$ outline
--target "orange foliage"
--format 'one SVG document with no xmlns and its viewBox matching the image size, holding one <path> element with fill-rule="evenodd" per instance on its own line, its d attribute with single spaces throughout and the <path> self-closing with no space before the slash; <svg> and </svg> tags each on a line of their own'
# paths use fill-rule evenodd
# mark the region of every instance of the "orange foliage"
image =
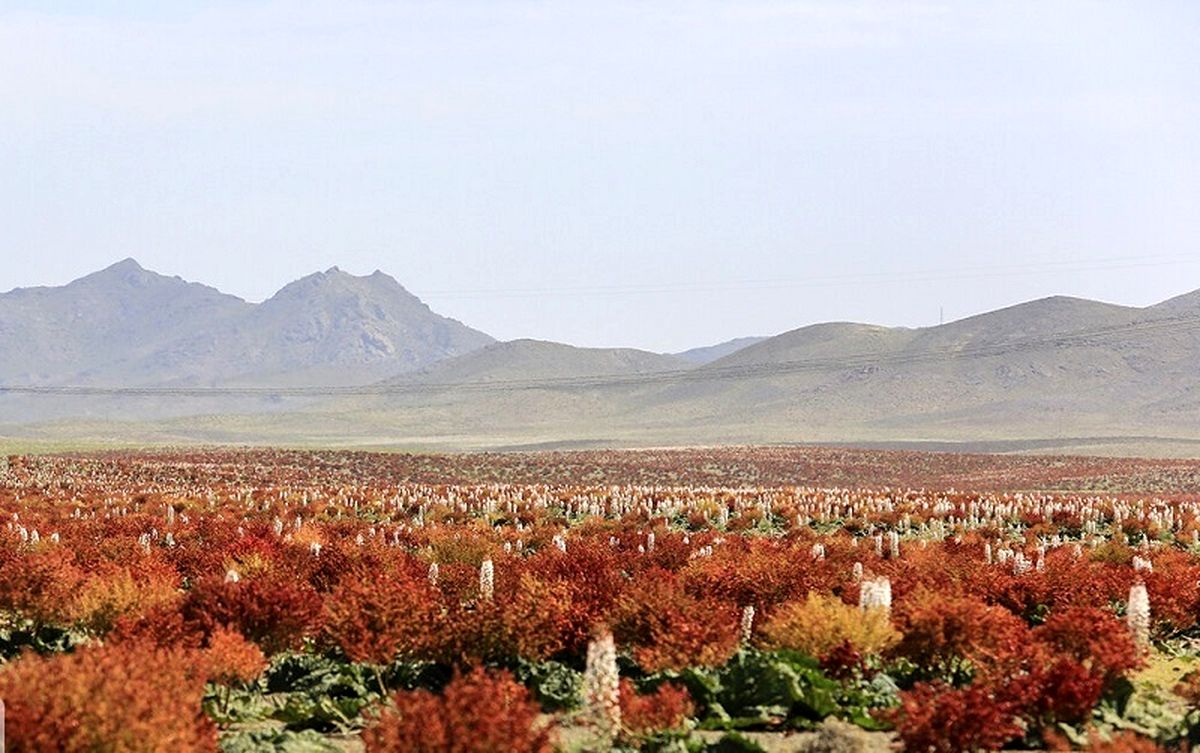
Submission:
<svg viewBox="0 0 1200 753">
<path fill-rule="evenodd" d="M 900 635 L 892 626 L 887 612 L 881 609 L 864 609 L 849 605 L 834 597 L 810 593 L 805 601 L 784 604 L 769 619 L 762 629 L 768 643 L 775 647 L 794 650 L 822 659 L 845 643 L 858 652 L 866 654 L 876 654 L 888 649 L 900 640 Z"/>
<path fill-rule="evenodd" d="M 248 641 L 238 632 L 219 627 L 210 636 L 203 655 L 206 675 L 210 681 L 226 684 L 235 683 L 248 683 L 256 679 L 266 667 L 267 663 L 262 651 L 253 643 Z"/>
<path fill-rule="evenodd" d="M 642 668 L 650 672 L 694 666 L 717 666 L 724 663 L 737 649 L 740 639 L 740 612 L 729 604 L 706 598 L 694 598 L 685 592 L 673 574 L 659 570 L 648 570 L 641 574 L 620 597 L 615 609 L 614 634 L 619 643 L 632 646 L 635 659 Z"/>
<path fill-rule="evenodd" d="M 373 579 L 365 579 L 353 573 L 341 581 L 325 603 L 325 633 L 351 660 L 385 665 L 400 656 L 418 656 L 427 652 L 438 631 L 441 618 L 436 592 L 426 581 L 395 574 L 383 575 Z"/>
<path fill-rule="evenodd" d="M 946 597 L 930 591 L 919 590 L 897 604 L 894 615 L 895 622 L 903 637 L 893 650 L 897 654 L 925 668 L 944 667 L 965 659 L 984 672 L 1010 669 L 1022 659 L 1029 632 L 1023 621 L 1002 607 L 990 606 L 972 597 Z"/>
<path fill-rule="evenodd" d="M 695 713 L 695 706 L 686 688 L 667 683 L 662 684 L 651 693 L 639 695 L 629 678 L 621 678 L 619 689 L 619 696 L 622 724 L 633 736 L 681 729 Z"/>
<path fill-rule="evenodd" d="M 90 753 L 101 750 L 116 753 L 135 753 L 157 751 L 217 751 L 215 726 L 200 712 L 205 679 L 190 651 L 165 651 L 146 643 L 130 643 L 121 645 L 88 647 L 71 654 L 49 658 L 27 655 L 0 671 L 0 695 L 6 703 L 8 750 L 14 753 Z"/>
<path fill-rule="evenodd" d="M 480 667 L 467 674 L 455 677 L 440 696 L 421 690 L 397 693 L 362 735 L 368 753 L 390 753 L 397 750 L 412 753 L 550 753 L 552 729 L 539 721 L 539 706 L 529 697 L 529 692 L 506 672 L 489 673 Z"/>
</svg>

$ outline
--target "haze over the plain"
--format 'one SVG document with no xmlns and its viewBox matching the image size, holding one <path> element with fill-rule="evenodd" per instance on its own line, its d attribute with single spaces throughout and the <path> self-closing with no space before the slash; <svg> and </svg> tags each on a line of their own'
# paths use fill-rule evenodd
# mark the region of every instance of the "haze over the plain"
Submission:
<svg viewBox="0 0 1200 753">
<path fill-rule="evenodd" d="M 936 326 L 915 329 L 837 322 L 799 327 L 770 338 L 745 338 L 673 355 L 630 349 L 585 348 L 530 338 L 497 342 L 483 331 L 438 314 L 383 271 L 356 277 L 334 267 L 291 282 L 262 304 L 249 303 L 204 285 L 157 274 L 128 259 L 61 287 L 20 289 L 0 295 L 0 437 L 71 444 L 235 442 L 444 448 L 785 443 L 800 442 L 939 445 L 976 449 L 1047 449 L 1095 452 L 1194 454 L 1200 440 L 1200 290 L 1147 307 L 1128 307 L 1059 295 Z"/>
<path fill-rule="evenodd" d="M 810 322 L 844 320 L 920 327 L 1055 293 L 1144 306 L 1200 286 L 1200 152 L 1194 132 L 1200 117 L 1200 6 L 1191 2 L 977 2 L 761 0 L 641 3 L 109 2 L 15 2 L 0 8 L 0 158 L 0 288 L 67 282 L 125 257 L 257 302 L 300 276 L 336 265 L 361 275 L 383 267 L 443 314 L 481 327 L 502 341 L 520 337 L 676 352 L 737 337 L 778 333 Z"/>
</svg>

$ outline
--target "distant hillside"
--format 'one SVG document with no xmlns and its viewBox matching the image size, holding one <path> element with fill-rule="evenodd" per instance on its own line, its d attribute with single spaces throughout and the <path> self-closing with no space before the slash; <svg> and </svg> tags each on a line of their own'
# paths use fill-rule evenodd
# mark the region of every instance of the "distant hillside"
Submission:
<svg viewBox="0 0 1200 753">
<path fill-rule="evenodd" d="M 489 336 L 436 313 L 382 272 L 359 278 L 334 269 L 292 282 L 263 304 L 251 304 L 202 285 L 156 274 L 128 259 L 102 271 L 58 288 L 19 289 L 0 296 L 0 383 L 132 386 L 172 384 L 363 384 L 485 346 L 493 341 Z"/>
<path fill-rule="evenodd" d="M 155 382 L 169 375 L 154 366 L 155 355 L 200 332 L 214 332 L 254 310 L 249 303 L 206 286 L 146 271 L 130 258 L 61 287 L 19 289 L 0 295 L 0 384 L 68 384 L 81 383 L 121 385 Z"/>
<path fill-rule="evenodd" d="M 1140 309 L 1056 296 L 933 327 L 910 330 L 851 324 L 815 325 L 776 336 L 698 369 L 695 382 L 666 388 L 658 398 L 673 411 L 709 409 L 712 421 L 793 427 L 796 434 L 932 438 L 982 436 L 1018 437 L 1116 433 L 1184 433 L 1200 427 L 1197 399 L 1200 395 L 1200 305 Z"/>
<path fill-rule="evenodd" d="M 336 385 L 365 384 L 481 348 L 493 342 L 491 337 L 436 313 L 389 276 L 378 271 L 362 278 L 335 269 L 313 274 L 289 284 L 242 317 L 210 333 L 205 331 L 182 343 L 183 357 L 173 359 L 175 365 L 192 373 L 195 378 L 236 383 L 263 384 Z"/>
<path fill-rule="evenodd" d="M 742 337 L 709 346 L 695 348 L 675 354 L 683 359 L 698 365 L 706 364 L 724 357 L 752 345 L 767 339 L 766 337 Z"/>
<path fill-rule="evenodd" d="M 1136 438 L 1200 438 L 1200 304 L 1138 309 L 1056 296 L 933 327 L 910 329 L 848 323 L 818 324 L 783 333 L 692 369 L 666 369 L 655 374 L 587 380 L 582 385 L 538 385 L 536 380 L 566 373 L 612 373 L 606 368 L 538 370 L 520 358 L 476 372 L 458 369 L 460 363 L 487 362 L 509 349 L 499 346 L 435 366 L 430 381 L 473 381 L 481 372 L 534 381 L 514 389 L 447 388 L 435 394 L 397 390 L 364 401 L 375 428 L 361 427 L 374 435 L 469 446 L 570 444 L 707 444 L 773 442 L 934 442 L 997 446 L 996 441 L 1062 447 L 1087 436 L 1092 444 Z M 345 403 L 331 402 L 326 408 L 334 413 L 347 410 Z"/>
<path fill-rule="evenodd" d="M 582 348 L 558 343 L 520 338 L 515 341 L 496 343 L 465 355 L 439 362 L 421 371 L 400 377 L 392 382 L 413 382 L 429 384 L 462 383 L 480 383 L 519 380 L 556 380 L 586 377 L 630 376 L 691 368 L 693 364 L 681 357 L 659 354 L 633 349 L 605 348 Z"/>
<path fill-rule="evenodd" d="M 253 442 L 460 448 L 813 442 L 927 446 L 1073 448 L 1168 446 L 1192 452 L 1200 435 L 1200 290 L 1143 309 L 1059 296 L 1037 300 L 933 327 L 910 329 L 841 322 L 810 325 L 764 339 L 750 338 L 675 355 L 524 340 L 501 343 L 431 311 L 386 274 L 355 277 L 333 269 L 295 282 L 257 306 L 206 287 L 154 274 L 127 261 L 61 288 L 19 290 L 0 296 L 0 380 L 8 384 L 299 386 L 316 388 L 297 397 L 274 393 L 46 398 L 0 395 L 0 436 L 84 437 L 90 441 Z M 354 386 L 353 394 L 329 396 L 327 386 Z"/>
</svg>

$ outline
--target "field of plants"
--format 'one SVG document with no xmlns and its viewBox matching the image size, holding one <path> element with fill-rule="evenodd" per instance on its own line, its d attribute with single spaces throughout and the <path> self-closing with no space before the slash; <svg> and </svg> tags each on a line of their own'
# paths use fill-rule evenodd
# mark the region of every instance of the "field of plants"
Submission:
<svg viewBox="0 0 1200 753">
<path fill-rule="evenodd" d="M 1200 462 L 937 454 L 806 448 L 713 449 L 446 455 L 238 450 L 15 456 L 0 461 L 0 681 L 9 751 L 396 751 L 474 753 L 501 751 L 812 751 L 1188 750 L 1200 730 Z"/>
</svg>

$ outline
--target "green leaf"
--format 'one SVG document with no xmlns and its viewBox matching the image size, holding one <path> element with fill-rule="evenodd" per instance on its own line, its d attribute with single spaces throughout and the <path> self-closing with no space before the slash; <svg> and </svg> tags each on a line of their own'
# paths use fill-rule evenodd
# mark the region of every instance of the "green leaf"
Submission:
<svg viewBox="0 0 1200 753">
<path fill-rule="evenodd" d="M 384 682 L 389 689 L 401 689 L 405 690 L 424 689 L 440 692 L 453 678 L 453 670 L 448 666 L 425 661 L 400 661 L 394 662 L 383 669 L 382 674 Z"/>
<path fill-rule="evenodd" d="M 28 619 L 20 618 L 16 623 L 0 628 L 0 658 L 8 660 L 16 657 L 26 650 L 31 649 L 41 655 L 69 652 L 88 641 L 90 637 L 85 633 L 75 629 L 51 625 L 39 625 Z"/>
<path fill-rule="evenodd" d="M 231 724 L 270 718 L 278 707 L 264 696 L 256 689 L 249 690 L 225 688 L 221 686 L 209 684 L 203 703 L 204 712 L 212 719 L 221 724 Z"/>
<path fill-rule="evenodd" d="M 307 690 L 323 682 L 326 677 L 339 671 L 338 663 L 331 658 L 315 654 L 286 654 L 275 659 L 265 673 L 266 687 L 269 692 L 289 692 Z"/>
<path fill-rule="evenodd" d="M 709 745 L 704 749 L 704 753 L 766 753 L 765 749 L 749 738 L 735 732 L 724 735 L 716 742 Z"/>
<path fill-rule="evenodd" d="M 545 711 L 549 712 L 573 709 L 581 703 L 582 674 L 566 665 L 556 661 L 531 662 L 522 659 L 513 670 L 518 681 L 527 686 Z"/>
<path fill-rule="evenodd" d="M 735 726 L 776 725 L 788 719 L 792 704 L 804 696 L 799 675 L 788 663 L 756 651 L 740 651 L 721 669 L 720 686 L 716 699 Z"/>
<path fill-rule="evenodd" d="M 339 747 L 312 730 L 297 731 L 281 729 L 240 731 L 221 735 L 220 746 L 222 753 L 258 753 L 262 752 L 291 753 L 338 753 Z"/>
<path fill-rule="evenodd" d="M 273 714 L 273 718 L 285 723 L 289 729 L 298 730 L 309 729 L 350 731 L 361 726 L 361 711 L 370 704 L 371 699 L 359 697 L 347 697 L 339 698 L 322 695 L 312 695 L 296 693 L 288 696 L 283 706 Z"/>
</svg>

